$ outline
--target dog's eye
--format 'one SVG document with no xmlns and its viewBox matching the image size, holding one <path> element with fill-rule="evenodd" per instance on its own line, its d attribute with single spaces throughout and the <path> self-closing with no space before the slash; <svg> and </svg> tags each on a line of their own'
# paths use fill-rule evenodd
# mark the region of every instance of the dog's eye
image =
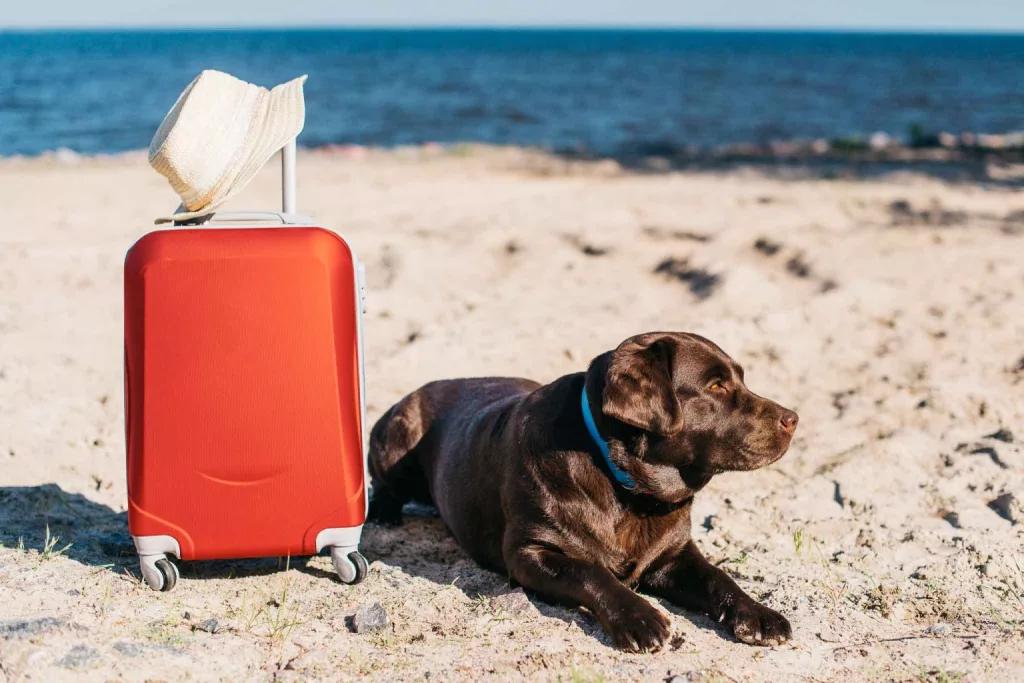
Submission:
<svg viewBox="0 0 1024 683">
<path fill-rule="evenodd" d="M 727 393 L 728 389 L 726 388 L 722 379 L 714 379 L 708 386 L 709 390 L 723 393 Z"/>
</svg>

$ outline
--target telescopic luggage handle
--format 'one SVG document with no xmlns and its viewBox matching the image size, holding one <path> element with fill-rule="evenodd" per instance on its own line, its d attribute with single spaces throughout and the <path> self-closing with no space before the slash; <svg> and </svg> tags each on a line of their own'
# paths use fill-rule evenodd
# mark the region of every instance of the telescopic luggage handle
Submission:
<svg viewBox="0 0 1024 683">
<path fill-rule="evenodd" d="M 173 222 L 173 226 L 195 226 L 204 224 L 213 220 L 216 215 L 216 222 L 239 222 L 277 220 L 284 224 L 300 224 L 310 222 L 309 217 L 298 215 L 296 211 L 297 202 L 296 197 L 296 162 L 297 150 L 296 139 L 294 138 L 280 149 L 281 163 L 282 201 L 282 209 L 280 213 L 271 211 L 255 212 L 227 212 L 218 214 L 214 212 L 194 219 Z"/>
<path fill-rule="evenodd" d="M 296 139 L 292 138 L 281 150 L 282 185 L 282 212 L 287 215 L 296 213 Z"/>
</svg>

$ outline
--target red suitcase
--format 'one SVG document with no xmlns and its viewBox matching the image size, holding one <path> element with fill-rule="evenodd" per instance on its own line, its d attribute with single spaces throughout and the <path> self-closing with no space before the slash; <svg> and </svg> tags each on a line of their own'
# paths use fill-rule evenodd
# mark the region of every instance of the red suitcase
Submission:
<svg viewBox="0 0 1024 683">
<path fill-rule="evenodd" d="M 125 397 L 129 523 L 145 580 L 155 590 L 170 590 L 179 576 L 168 554 L 183 560 L 312 555 L 329 546 L 335 568 L 344 583 L 357 583 L 365 577 L 368 565 L 357 550 L 368 502 L 363 432 L 365 415 L 361 319 L 365 294 L 361 265 L 343 238 L 294 213 L 294 142 L 282 151 L 285 205 L 283 214 L 220 214 L 204 226 L 158 230 L 143 236 L 127 253 L 125 264 Z"/>
</svg>

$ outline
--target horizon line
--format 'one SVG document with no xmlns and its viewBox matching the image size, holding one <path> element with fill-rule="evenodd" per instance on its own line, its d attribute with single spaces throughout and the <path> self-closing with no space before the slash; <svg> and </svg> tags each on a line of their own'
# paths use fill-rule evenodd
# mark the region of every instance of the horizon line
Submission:
<svg viewBox="0 0 1024 683">
<path fill-rule="evenodd" d="M 787 26 L 741 26 L 633 24 L 381 24 L 364 23 L 312 24 L 303 23 L 277 24 L 146 25 L 87 24 L 77 25 L 32 25 L 0 26 L 0 33 L 40 33 L 165 32 L 230 32 L 325 31 L 488 31 L 565 31 L 588 32 L 608 31 L 740 33 L 810 33 L 843 34 L 941 35 L 961 35 L 1024 36 L 1024 27 L 1012 28 L 978 27 L 967 28 L 945 27 L 892 27 L 795 25 Z"/>
</svg>

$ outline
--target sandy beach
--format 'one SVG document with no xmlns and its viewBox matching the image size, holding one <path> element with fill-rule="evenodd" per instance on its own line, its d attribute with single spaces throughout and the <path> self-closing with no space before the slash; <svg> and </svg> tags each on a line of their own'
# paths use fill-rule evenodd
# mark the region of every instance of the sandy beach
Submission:
<svg viewBox="0 0 1024 683">
<path fill-rule="evenodd" d="M 56 157 L 0 160 L 0 492 L 0 681 L 601 680 L 816 681 L 1024 681 L 1024 194 L 1003 184 L 953 183 L 910 171 L 862 179 L 741 169 L 719 172 L 626 172 L 613 161 L 569 163 L 535 151 L 467 147 L 302 152 L 299 206 L 345 236 L 367 265 L 366 365 L 369 420 L 428 379 L 510 374 L 545 381 L 585 368 L 590 359 L 637 332 L 687 330 L 713 339 L 745 367 L 749 388 L 800 412 L 801 424 L 788 455 L 765 471 L 721 475 L 696 499 L 694 536 L 705 553 L 751 594 L 791 619 L 795 640 L 775 649 L 741 645 L 710 619 L 657 602 L 672 619 L 673 645 L 655 654 L 616 652 L 590 615 L 507 594 L 507 579 L 476 567 L 426 509 L 395 530 L 367 526 L 362 547 L 372 574 L 358 587 L 338 584 L 327 557 L 185 564 L 176 590 L 157 594 L 141 583 L 126 523 L 122 358 L 122 267 L 125 251 L 178 201 L 140 152 L 109 158 Z M 275 162 L 229 208 L 276 208 L 279 195 Z M 347 622 L 360 606 L 380 601 L 394 624 L 376 635 L 352 633 Z"/>
</svg>

